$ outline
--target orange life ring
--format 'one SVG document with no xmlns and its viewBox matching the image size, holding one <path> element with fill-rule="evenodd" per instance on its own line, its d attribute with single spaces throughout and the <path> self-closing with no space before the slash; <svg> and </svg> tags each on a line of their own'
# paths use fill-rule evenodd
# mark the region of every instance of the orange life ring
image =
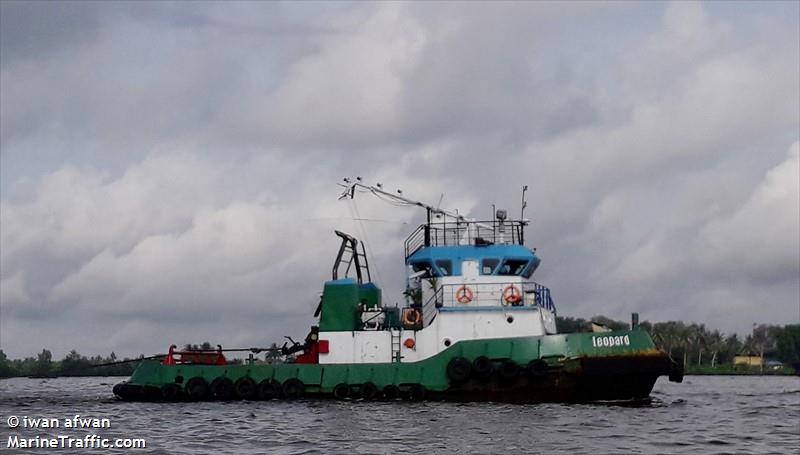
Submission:
<svg viewBox="0 0 800 455">
<path fill-rule="evenodd" d="M 512 284 L 506 287 L 503 291 L 503 299 L 508 303 L 512 305 L 518 303 L 522 300 L 522 295 L 520 291 L 517 287 Z"/>
<path fill-rule="evenodd" d="M 418 310 L 411 308 L 404 311 L 403 317 L 403 321 L 405 325 L 412 326 L 417 325 L 421 318 Z"/>
<path fill-rule="evenodd" d="M 456 291 L 456 299 L 459 303 L 466 304 L 473 300 L 473 293 L 470 288 L 469 289 L 465 284 Z"/>
</svg>

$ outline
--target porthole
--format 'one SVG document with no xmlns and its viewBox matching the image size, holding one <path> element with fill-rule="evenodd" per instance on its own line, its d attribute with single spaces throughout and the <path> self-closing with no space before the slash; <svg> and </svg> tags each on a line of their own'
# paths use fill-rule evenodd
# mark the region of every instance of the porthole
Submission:
<svg viewBox="0 0 800 455">
<path fill-rule="evenodd" d="M 445 347 L 449 347 L 451 344 L 451 340 L 449 338 L 445 338 L 443 342 L 443 343 Z"/>
<path fill-rule="evenodd" d="M 506 317 L 508 318 L 506 319 L 509 324 L 513 323 L 514 319 L 514 317 L 510 315 L 510 316 Z"/>
</svg>

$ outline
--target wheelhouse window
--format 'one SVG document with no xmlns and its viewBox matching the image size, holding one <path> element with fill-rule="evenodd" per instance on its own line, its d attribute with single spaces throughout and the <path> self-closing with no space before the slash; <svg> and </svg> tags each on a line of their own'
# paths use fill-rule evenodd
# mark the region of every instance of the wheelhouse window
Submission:
<svg viewBox="0 0 800 455">
<path fill-rule="evenodd" d="M 426 273 L 423 277 L 435 276 L 436 274 L 434 270 L 430 261 L 424 260 L 420 260 L 422 261 L 417 261 L 411 264 L 414 272 L 426 271 Z"/>
<path fill-rule="evenodd" d="M 525 278 L 530 278 L 534 271 L 536 267 L 535 268 L 535 264 L 532 260 L 528 265 L 523 271 L 521 275 Z"/>
<path fill-rule="evenodd" d="M 523 274 L 527 267 L 530 261 L 527 259 L 506 259 L 497 271 L 497 275 L 512 276 L 519 276 Z"/>
<path fill-rule="evenodd" d="M 429 278 L 433 276 L 441 276 L 438 269 L 431 264 L 431 261 L 423 260 L 412 263 L 411 266 L 415 272 L 425 271 L 426 273 L 420 278 Z"/>
<path fill-rule="evenodd" d="M 484 258 L 481 263 L 481 275 L 492 275 L 495 269 L 499 263 L 499 259 L 493 258 Z"/>
<path fill-rule="evenodd" d="M 435 263 L 437 269 L 442 276 L 451 276 L 453 273 L 452 260 L 437 260 Z"/>
</svg>

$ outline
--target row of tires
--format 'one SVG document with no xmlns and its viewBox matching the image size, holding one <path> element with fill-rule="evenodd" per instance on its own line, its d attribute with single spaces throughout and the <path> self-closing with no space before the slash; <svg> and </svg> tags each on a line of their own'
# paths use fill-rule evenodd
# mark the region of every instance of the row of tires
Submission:
<svg viewBox="0 0 800 455">
<path fill-rule="evenodd" d="M 235 382 L 226 377 L 219 377 L 208 383 L 203 377 L 195 377 L 188 380 L 183 386 L 179 383 L 181 378 L 177 378 L 176 382 L 163 385 L 160 390 L 162 399 L 166 401 L 177 401 L 187 399 L 191 401 L 199 401 L 216 400 L 220 401 L 239 400 L 268 400 L 280 398 L 293 399 L 302 397 L 305 393 L 305 385 L 299 379 L 290 378 L 282 383 L 269 379 L 256 383 L 252 378 L 246 377 L 239 378 Z"/>
<path fill-rule="evenodd" d="M 513 380 L 521 376 L 527 376 L 531 378 L 537 378 L 546 374 L 550 368 L 546 361 L 539 359 L 532 360 L 524 367 L 513 361 L 508 359 L 495 361 L 485 356 L 480 356 L 471 361 L 463 357 L 456 357 L 450 360 L 447 366 L 446 372 L 448 378 L 452 384 L 456 385 L 464 383 L 470 380 L 487 381 L 494 375 L 502 379 L 509 380 Z"/>
<path fill-rule="evenodd" d="M 289 378 L 281 383 L 272 379 L 266 379 L 258 382 L 248 377 L 243 377 L 233 381 L 226 377 L 219 377 L 208 383 L 203 377 L 193 377 L 184 383 L 182 377 L 178 377 L 175 382 L 156 387 L 121 384 L 115 387 L 114 393 L 125 399 L 136 399 L 174 401 L 206 401 L 295 399 L 306 395 L 306 385 L 297 378 Z M 509 359 L 493 360 L 485 356 L 480 356 L 471 361 L 463 357 L 456 357 L 450 360 L 446 368 L 446 374 L 452 386 L 457 386 L 471 381 L 482 382 L 494 377 L 504 380 L 512 381 L 520 377 L 526 376 L 533 380 L 546 375 L 550 368 L 544 360 L 536 359 L 523 366 Z M 362 384 L 350 384 L 340 383 L 333 388 L 333 396 L 339 400 L 354 399 L 373 400 L 402 398 L 414 401 L 424 400 L 428 394 L 426 388 L 420 384 L 388 385 L 380 389 L 373 383 L 367 382 Z"/>
<path fill-rule="evenodd" d="M 166 401 L 210 401 L 294 399 L 303 397 L 306 393 L 305 383 L 296 378 L 290 378 L 282 383 L 271 379 L 266 379 L 257 383 L 253 379 L 246 377 L 239 378 L 235 382 L 225 377 L 219 377 L 208 383 L 203 377 L 195 377 L 190 379 L 182 386 L 178 382 L 165 384 L 158 391 L 158 396 L 150 397 Z M 402 398 L 413 401 L 419 401 L 424 400 L 427 394 L 427 389 L 420 384 L 409 384 L 402 387 L 390 384 L 380 389 L 372 382 L 357 385 L 339 384 L 333 389 L 333 396 L 339 400 L 352 399 L 360 399 L 367 400 L 386 399 L 391 400 Z"/>
</svg>

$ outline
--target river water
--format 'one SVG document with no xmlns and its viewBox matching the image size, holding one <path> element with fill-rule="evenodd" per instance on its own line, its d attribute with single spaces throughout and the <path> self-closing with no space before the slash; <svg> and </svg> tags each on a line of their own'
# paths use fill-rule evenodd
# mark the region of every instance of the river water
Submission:
<svg viewBox="0 0 800 455">
<path fill-rule="evenodd" d="M 607 405 L 514 405 L 487 403 L 466 404 L 435 402 L 343 402 L 328 400 L 210 403 L 131 403 L 114 400 L 110 388 L 122 378 L 0 379 L 0 454 L 138 453 L 143 454 L 355 454 L 413 453 L 510 454 L 609 454 L 632 453 L 655 454 L 800 454 L 800 377 L 772 377 L 688 376 L 682 384 L 669 383 L 662 377 L 654 387 L 652 404 L 634 407 Z M 10 438 L 42 439 L 63 437 L 64 445 L 71 439 L 85 443 L 92 433 L 111 442 L 121 438 L 143 438 L 147 444 L 145 449 L 93 449 L 63 448 L 6 448 Z M 64 426 L 78 414 L 83 418 L 107 418 L 111 428 L 77 429 Z M 55 418 L 59 428 L 22 428 L 39 418 Z M 9 418 L 19 418 L 19 428 L 9 428 Z"/>
</svg>

